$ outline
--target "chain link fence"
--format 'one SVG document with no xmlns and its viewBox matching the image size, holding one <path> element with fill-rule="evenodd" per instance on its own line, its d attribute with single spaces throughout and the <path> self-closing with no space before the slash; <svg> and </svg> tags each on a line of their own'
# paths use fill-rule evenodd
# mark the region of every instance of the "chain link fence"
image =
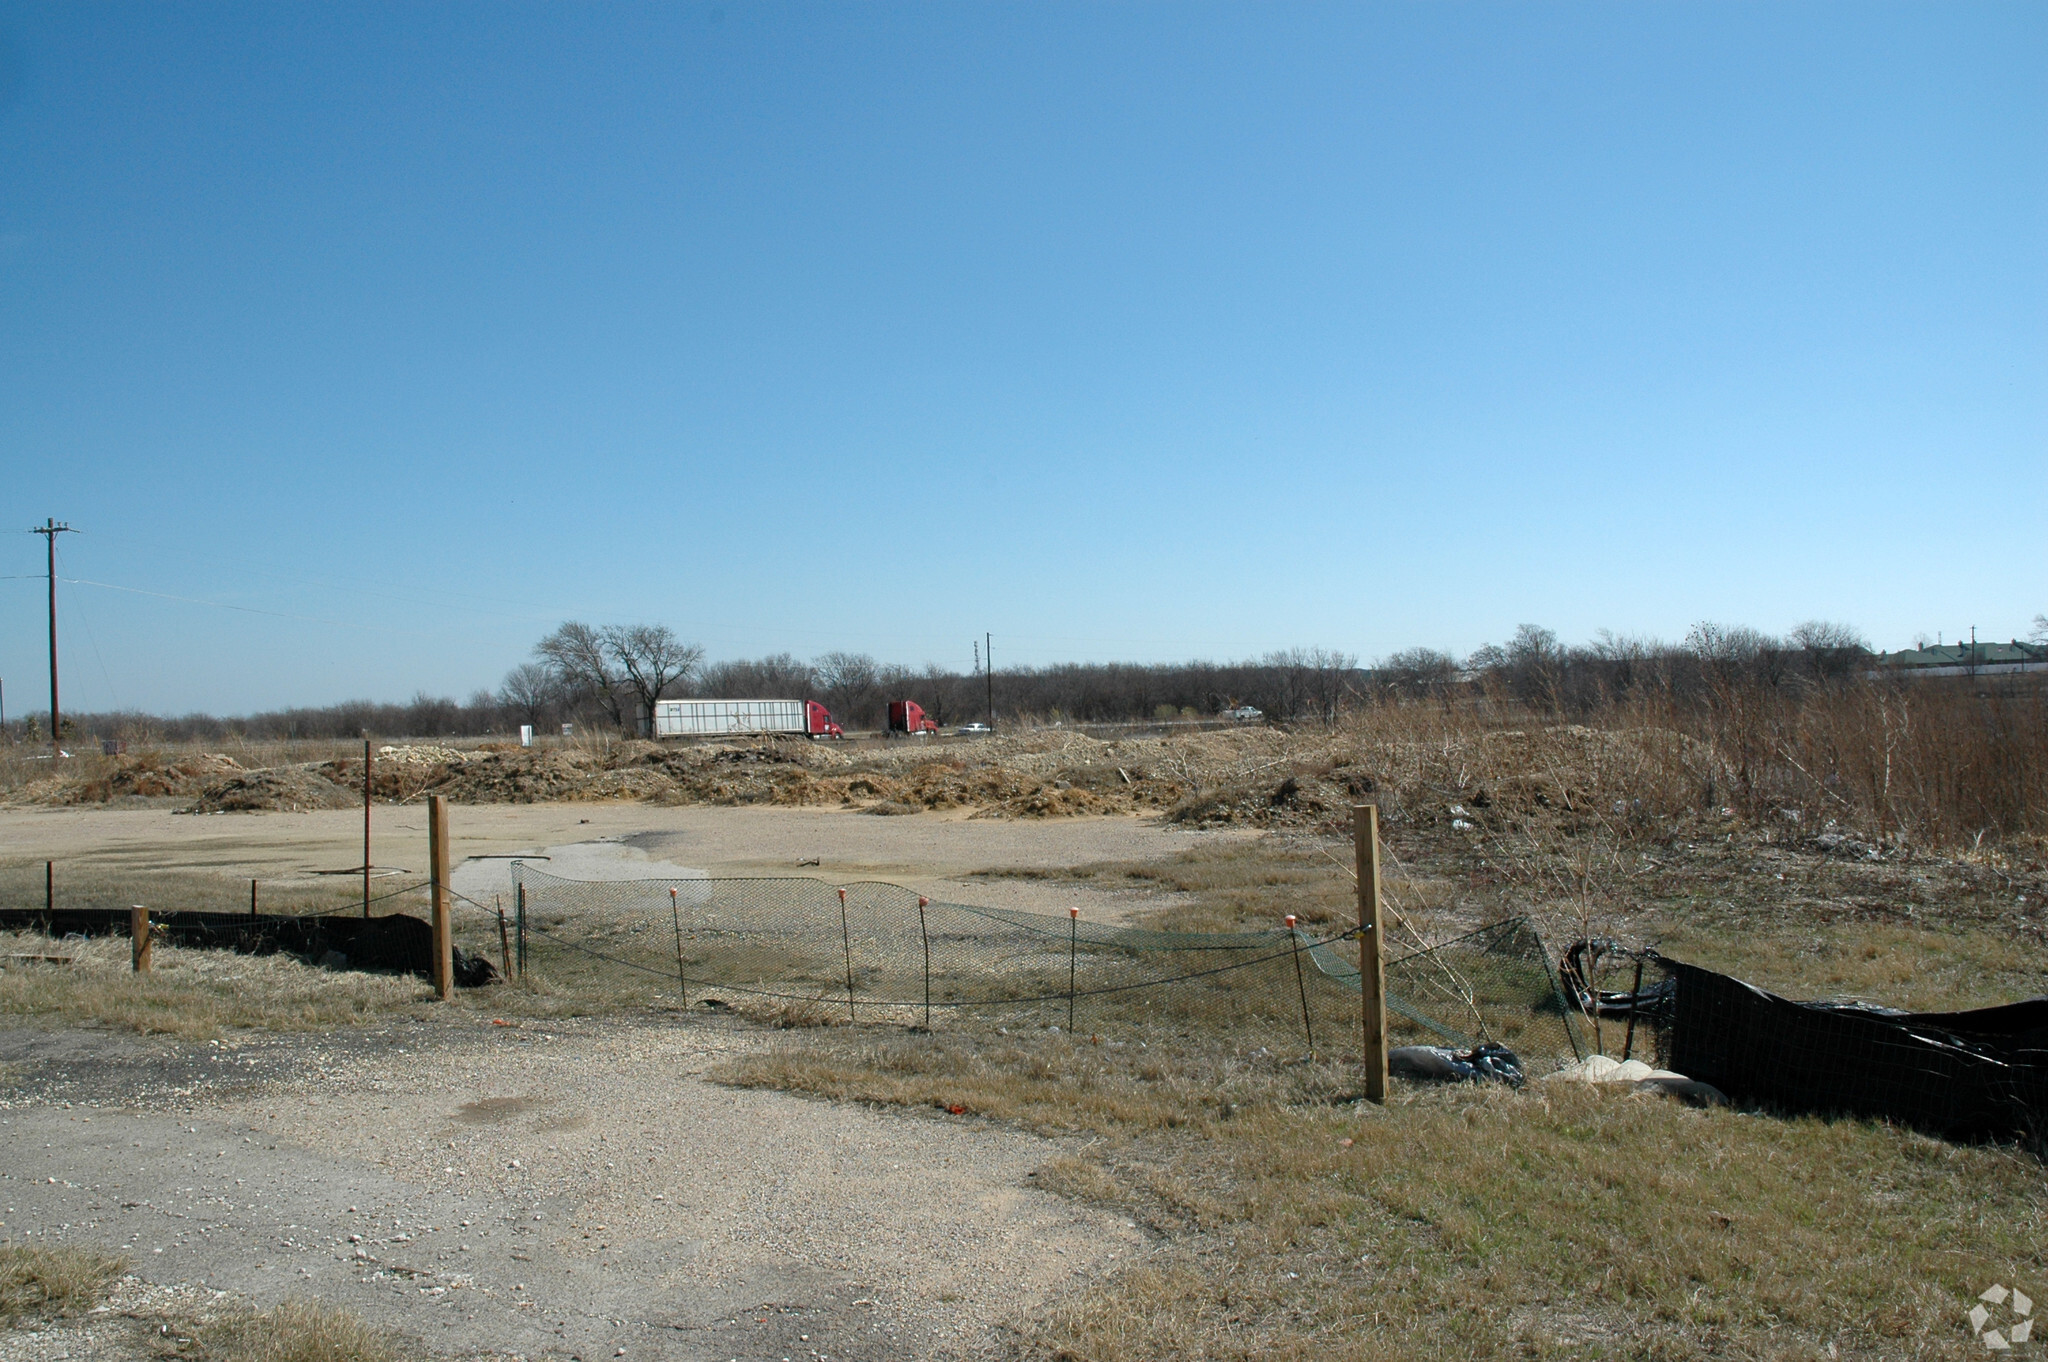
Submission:
<svg viewBox="0 0 2048 1362">
<path fill-rule="evenodd" d="M 947 1029 L 1040 1027 L 1133 1038 L 1216 1038 L 1282 1053 L 1356 1053 L 1361 1021 L 1357 934 L 1333 929 L 1320 935 L 1285 927 L 1253 932 L 1176 932 L 935 900 L 886 882 L 835 885 L 813 878 L 568 880 L 516 861 L 503 945 L 495 912 L 458 912 L 457 944 L 493 958 L 509 953 L 514 972 L 534 986 L 616 1003 L 727 1006 L 817 1025 L 837 1020 Z M 1532 1059 L 1577 1057 L 1584 1049 L 1540 940 L 1525 919 L 1512 919 L 1386 963 L 1392 1044 L 1504 1044 Z"/>
</svg>

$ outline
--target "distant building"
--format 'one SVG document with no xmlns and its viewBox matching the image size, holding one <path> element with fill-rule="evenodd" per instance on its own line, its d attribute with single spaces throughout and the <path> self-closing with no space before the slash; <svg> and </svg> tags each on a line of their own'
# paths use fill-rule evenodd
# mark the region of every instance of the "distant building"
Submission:
<svg viewBox="0 0 2048 1362">
<path fill-rule="evenodd" d="M 2048 670 L 2048 645 L 2013 641 L 2002 643 L 1984 641 L 1938 645 L 1877 655 L 1879 668 L 1932 676 L 2001 673 Z"/>
</svg>

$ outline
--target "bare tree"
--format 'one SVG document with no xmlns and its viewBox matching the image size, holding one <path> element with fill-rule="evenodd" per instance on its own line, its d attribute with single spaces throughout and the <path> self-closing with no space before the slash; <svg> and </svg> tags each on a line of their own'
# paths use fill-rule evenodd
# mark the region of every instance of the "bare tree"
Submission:
<svg viewBox="0 0 2048 1362">
<path fill-rule="evenodd" d="M 508 671 L 497 694 L 499 704 L 526 724 L 539 728 L 545 714 L 557 701 L 560 695 L 559 683 L 553 671 L 544 665 L 533 663 L 523 663 Z"/>
<path fill-rule="evenodd" d="M 637 720 L 643 732 L 651 731 L 655 703 L 669 686 L 685 679 L 703 659 L 703 650 L 699 645 L 683 643 L 668 626 L 639 625 L 633 626 L 608 626 L 599 634 L 604 649 L 623 672 L 625 682 L 638 701 Z"/>
<path fill-rule="evenodd" d="M 1341 651 L 1314 647 L 1305 654 L 1309 669 L 1309 693 L 1319 719 L 1326 724 L 1335 722 L 1347 682 L 1358 669 L 1358 657 Z"/>
<path fill-rule="evenodd" d="M 1441 694 L 1457 681 L 1460 669 L 1457 660 L 1449 654 L 1426 647 L 1416 647 L 1396 652 L 1381 660 L 1375 669 L 1383 683 L 1400 693 L 1418 696 L 1432 696 Z"/>
<path fill-rule="evenodd" d="M 1851 626 L 1823 621 L 1809 621 L 1796 627 L 1788 637 L 1792 646 L 1804 655 L 1805 661 L 1815 676 L 1824 679 L 1844 676 L 1869 654 L 1869 644 L 1860 632 Z"/>
<path fill-rule="evenodd" d="M 2048 643 L 2048 614 L 2037 614 L 2034 618 L 2029 638 L 2032 643 Z"/>
<path fill-rule="evenodd" d="M 583 623 L 570 620 L 536 644 L 533 652 L 557 677 L 564 695 L 572 703 L 595 703 L 614 726 L 624 728 L 623 695 L 625 679 L 609 653 L 602 632 Z"/>
<path fill-rule="evenodd" d="M 1526 704 L 1539 704 L 1554 709 L 1561 707 L 1561 684 L 1567 656 L 1554 631 L 1531 623 L 1523 623 L 1506 647 L 1486 643 L 1467 660 L 1468 669 L 1481 674 L 1492 684 L 1504 687 L 1514 698 Z"/>
<path fill-rule="evenodd" d="M 821 656 L 815 662 L 819 687 L 835 717 L 848 726 L 868 724 L 881 679 L 881 670 L 875 659 L 868 655 L 832 651 Z"/>
<path fill-rule="evenodd" d="M 708 698 L 759 698 L 810 699 L 817 690 L 817 678 L 814 666 L 788 653 L 782 653 L 755 660 L 732 660 L 706 666 L 698 673 L 697 692 Z"/>
</svg>

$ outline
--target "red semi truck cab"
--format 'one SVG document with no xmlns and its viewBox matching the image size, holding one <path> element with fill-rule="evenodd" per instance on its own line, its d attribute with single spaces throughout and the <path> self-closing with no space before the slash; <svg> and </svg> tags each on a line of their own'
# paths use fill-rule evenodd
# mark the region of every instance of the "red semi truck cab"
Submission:
<svg viewBox="0 0 2048 1362">
<path fill-rule="evenodd" d="M 806 705 L 807 734 L 814 738 L 822 737 L 843 738 L 844 734 L 841 726 L 834 721 L 829 711 L 823 704 L 810 700 Z"/>
<path fill-rule="evenodd" d="M 939 731 L 938 725 L 927 717 L 919 705 L 909 701 L 890 702 L 888 709 L 888 731 L 913 735 L 936 735 Z"/>
</svg>

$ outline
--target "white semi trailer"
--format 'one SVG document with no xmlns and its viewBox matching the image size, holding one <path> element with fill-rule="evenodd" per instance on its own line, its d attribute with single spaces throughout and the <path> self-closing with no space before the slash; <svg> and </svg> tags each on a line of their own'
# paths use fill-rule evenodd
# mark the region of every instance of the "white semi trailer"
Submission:
<svg viewBox="0 0 2048 1362">
<path fill-rule="evenodd" d="M 813 738 L 845 736 L 824 705 L 815 702 L 795 700 L 694 700 L 657 700 L 654 707 L 654 734 L 658 738 L 774 733 L 802 734 Z"/>
</svg>

